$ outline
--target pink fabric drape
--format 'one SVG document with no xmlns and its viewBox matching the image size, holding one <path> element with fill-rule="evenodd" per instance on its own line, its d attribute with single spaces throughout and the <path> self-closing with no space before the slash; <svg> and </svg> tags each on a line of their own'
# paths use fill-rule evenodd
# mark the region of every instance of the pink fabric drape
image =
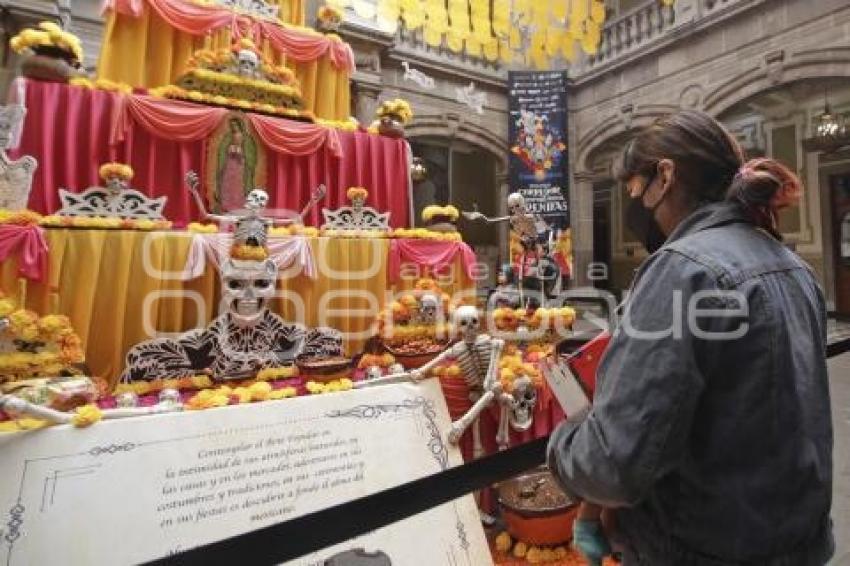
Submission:
<svg viewBox="0 0 850 566">
<path fill-rule="evenodd" d="M 389 275 L 392 281 L 399 281 L 402 263 L 408 261 L 420 266 L 425 266 L 438 270 L 444 269 L 452 263 L 457 255 L 460 254 L 463 267 L 468 278 L 473 279 L 473 266 L 476 260 L 474 252 L 466 243 L 431 240 L 397 239 L 391 242 L 390 252 L 388 264 Z"/>
<path fill-rule="evenodd" d="M 179 142 L 189 142 L 204 139 L 210 136 L 221 123 L 228 112 L 225 108 L 208 107 L 180 101 L 160 99 L 142 95 L 119 95 L 115 105 L 116 113 L 113 126 L 111 143 L 115 144 L 124 141 L 125 133 L 130 127 L 130 119 L 134 120 L 150 132 L 160 137 Z"/>
<path fill-rule="evenodd" d="M 328 53 L 334 67 L 354 72 L 355 62 L 351 47 L 337 38 L 331 37 L 300 28 L 263 20 L 256 20 L 223 7 L 197 4 L 187 0 L 106 0 L 103 7 L 125 15 L 138 17 L 142 15 L 145 2 L 161 18 L 171 26 L 189 35 L 203 35 L 220 28 L 230 25 L 235 37 L 250 33 L 256 41 L 265 37 L 275 49 L 295 61 L 302 62 L 312 62 Z"/>
<path fill-rule="evenodd" d="M 32 155 L 40 161 L 34 176 L 29 208 L 43 214 L 54 213 L 59 207 L 58 187 L 78 192 L 101 183 L 97 170 L 102 163 L 117 161 L 131 165 L 136 173 L 130 184 L 150 197 L 168 196 L 164 215 L 179 227 L 200 217 L 183 180 L 188 169 L 197 171 L 206 183 L 208 140 L 182 141 L 162 137 L 130 117 L 123 132 L 123 140 L 113 145 L 113 115 L 120 115 L 120 95 L 111 92 L 73 87 L 57 83 L 26 81 L 23 102 L 28 109 L 20 145 L 9 156 Z M 391 212 L 390 222 L 393 227 L 407 226 L 409 216 L 407 153 L 405 141 L 359 132 L 335 132 L 340 148 L 338 153 L 331 149 L 332 143 L 321 144 L 313 153 L 302 155 L 285 154 L 267 147 L 266 158 L 266 188 L 270 197 L 270 207 L 300 211 L 315 187 L 324 182 L 328 191 L 326 198 L 306 216 L 305 222 L 310 225 L 322 225 L 321 207 L 336 208 L 349 204 L 345 193 L 350 186 L 363 186 L 369 191 L 368 204 L 379 210 Z"/>
<path fill-rule="evenodd" d="M 37 281 L 43 280 L 47 269 L 48 246 L 41 227 L 33 225 L 21 226 L 22 225 L 2 224 L 0 228 L 0 261 L 4 261 L 13 254 L 17 256 L 19 273 L 26 278 Z"/>
<path fill-rule="evenodd" d="M 229 257 L 234 235 L 226 233 L 217 234 L 198 234 L 194 235 L 182 276 L 183 280 L 195 279 L 204 273 L 208 260 L 212 261 L 217 268 L 221 265 L 222 261 Z M 313 279 L 317 277 L 317 272 L 311 246 L 306 237 L 289 237 L 285 238 L 269 237 L 268 244 L 269 257 L 279 269 L 287 269 L 293 266 L 299 266 L 299 272 Z"/>
<path fill-rule="evenodd" d="M 299 156 L 313 154 L 325 145 L 334 156 L 341 157 L 341 147 L 337 130 L 312 124 L 302 123 L 253 114 L 248 114 L 249 118 L 257 134 L 266 146 L 283 154 Z"/>
</svg>

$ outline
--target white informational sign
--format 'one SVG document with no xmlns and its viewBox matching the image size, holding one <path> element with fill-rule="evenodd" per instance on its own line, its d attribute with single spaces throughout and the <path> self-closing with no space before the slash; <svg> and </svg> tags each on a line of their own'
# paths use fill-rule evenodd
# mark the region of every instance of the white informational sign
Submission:
<svg viewBox="0 0 850 566">
<path fill-rule="evenodd" d="M 451 422 L 436 379 L 418 385 L 402 384 L 201 411 L 100 422 L 85 430 L 66 426 L 0 436 L 0 565 L 60 564 L 85 566 L 136 564 L 292 519 L 444 470 L 461 463 L 460 453 L 444 439 Z M 291 564 L 460 565 L 478 566 L 492 563 L 473 499 L 471 495 L 298 560 Z"/>
</svg>

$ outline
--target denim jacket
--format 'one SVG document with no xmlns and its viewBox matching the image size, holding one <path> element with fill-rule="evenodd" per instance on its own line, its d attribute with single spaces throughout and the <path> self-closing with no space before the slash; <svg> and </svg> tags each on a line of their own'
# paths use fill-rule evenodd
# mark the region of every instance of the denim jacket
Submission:
<svg viewBox="0 0 850 566">
<path fill-rule="evenodd" d="M 810 269 L 780 242 L 750 224 L 737 204 L 717 203 L 701 207 L 678 226 L 663 247 L 640 266 L 623 320 L 600 363 L 594 405 L 584 421 L 564 423 L 551 435 L 548 464 L 565 489 L 581 499 L 617 509 L 618 528 L 629 550 L 627 563 L 656 566 L 671 564 L 708 565 L 823 566 L 834 553 L 831 519 L 833 437 L 825 351 L 826 319 L 823 295 Z"/>
</svg>

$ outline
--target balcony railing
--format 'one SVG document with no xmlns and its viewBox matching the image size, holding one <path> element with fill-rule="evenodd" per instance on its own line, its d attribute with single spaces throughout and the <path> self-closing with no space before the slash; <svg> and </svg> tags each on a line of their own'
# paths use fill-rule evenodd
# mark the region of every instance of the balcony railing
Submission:
<svg viewBox="0 0 850 566">
<path fill-rule="evenodd" d="M 596 54 L 584 57 L 571 66 L 571 74 L 577 79 L 629 59 L 633 55 L 649 53 L 654 47 L 672 39 L 675 31 L 686 25 L 700 27 L 715 23 L 736 12 L 735 8 L 741 8 L 759 3 L 763 0 L 679 0 L 672 6 L 665 6 L 656 0 L 649 0 L 645 3 L 608 21 L 603 28 L 600 44 Z"/>
</svg>

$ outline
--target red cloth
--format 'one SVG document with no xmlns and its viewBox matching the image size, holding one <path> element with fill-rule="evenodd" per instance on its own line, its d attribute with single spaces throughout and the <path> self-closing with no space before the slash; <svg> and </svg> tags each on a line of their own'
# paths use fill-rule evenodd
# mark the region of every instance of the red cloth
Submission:
<svg viewBox="0 0 850 566">
<path fill-rule="evenodd" d="M 120 94 L 36 81 L 25 81 L 24 105 L 29 109 L 19 148 L 11 153 L 12 157 L 31 155 L 39 159 L 28 208 L 43 214 L 54 213 L 60 206 L 58 188 L 78 191 L 101 184 L 97 170 L 102 163 L 117 161 L 130 164 L 136 173 L 130 185 L 151 197 L 168 196 L 165 216 L 180 226 L 198 218 L 198 213 L 183 180 L 188 169 L 196 170 L 203 177 L 206 172 L 207 144 L 205 140 L 183 141 L 163 138 L 131 119 L 119 144 L 111 145 L 113 116 L 121 116 Z M 334 130 L 325 144 L 307 155 L 288 155 L 266 148 L 267 187 L 270 197 L 270 207 L 300 211 L 317 185 L 324 182 L 329 194 L 306 218 L 307 224 L 322 224 L 320 207 L 335 208 L 348 204 L 346 192 L 350 186 L 364 186 L 369 192 L 368 204 L 379 210 L 392 212 L 390 220 L 393 227 L 407 226 L 409 217 L 408 162 L 406 141 L 358 132 L 339 132 Z M 340 158 L 333 149 L 335 136 L 338 141 Z M 294 131 L 301 127 L 301 123 L 291 122 Z"/>
<path fill-rule="evenodd" d="M 1 224 L 0 229 L 0 261 L 4 261 L 12 254 L 17 256 L 19 274 L 31 280 L 42 281 L 46 275 L 47 265 L 48 246 L 44 236 L 43 229 L 35 225 L 27 225 Z"/>
<path fill-rule="evenodd" d="M 213 134 L 229 111 L 224 108 L 203 106 L 181 101 L 170 100 L 140 95 L 116 95 L 111 142 L 115 144 L 125 140 L 126 132 L 131 129 L 134 122 L 144 127 L 148 132 L 173 141 L 182 142 L 201 140 Z"/>
<path fill-rule="evenodd" d="M 328 53 L 332 64 L 337 68 L 353 72 L 355 68 L 354 56 L 350 46 L 338 38 L 308 31 L 294 26 L 286 26 L 270 21 L 255 19 L 246 15 L 236 14 L 232 9 L 211 5 L 201 5 L 185 0 L 105 0 L 104 9 L 111 9 L 126 16 L 138 17 L 142 15 L 145 3 L 163 20 L 172 27 L 190 35 L 203 35 L 220 28 L 230 26 L 235 36 L 250 35 L 256 41 L 266 38 L 274 49 L 297 62 L 313 62 Z"/>
<path fill-rule="evenodd" d="M 326 146 L 334 156 L 341 157 L 341 149 L 338 132 L 334 129 L 315 125 L 254 114 L 250 114 L 249 118 L 257 134 L 266 146 L 280 153 L 298 156 L 312 154 Z"/>
<path fill-rule="evenodd" d="M 388 264 L 389 275 L 392 282 L 400 279 L 402 263 L 410 261 L 418 265 L 440 270 L 451 264 L 457 255 L 461 255 L 462 264 L 468 279 L 474 279 L 474 266 L 476 259 L 474 251 L 465 242 L 430 240 L 404 239 L 392 240 Z"/>
</svg>

